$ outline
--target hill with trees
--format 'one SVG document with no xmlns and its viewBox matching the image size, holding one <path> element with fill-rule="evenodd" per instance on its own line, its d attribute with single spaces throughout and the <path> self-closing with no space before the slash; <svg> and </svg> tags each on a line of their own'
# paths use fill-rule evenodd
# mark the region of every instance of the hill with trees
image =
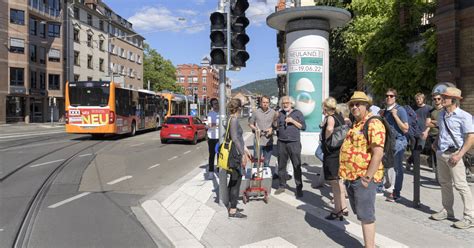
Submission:
<svg viewBox="0 0 474 248">
<path fill-rule="evenodd" d="M 271 79 L 266 79 L 254 81 L 242 86 L 232 89 L 232 93 L 242 92 L 249 91 L 255 94 L 271 96 L 278 96 L 278 87 L 277 83 L 276 78 L 269 78 Z"/>
</svg>

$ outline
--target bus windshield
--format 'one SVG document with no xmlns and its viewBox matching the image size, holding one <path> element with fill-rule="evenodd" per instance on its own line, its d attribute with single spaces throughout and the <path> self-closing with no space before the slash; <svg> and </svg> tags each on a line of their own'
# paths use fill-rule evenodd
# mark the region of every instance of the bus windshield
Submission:
<svg viewBox="0 0 474 248">
<path fill-rule="evenodd" d="M 85 82 L 87 83 L 69 83 L 69 98 L 71 106 L 77 107 L 80 106 L 95 106 L 104 107 L 108 105 L 110 92 L 110 88 L 109 84 L 100 83 Z"/>
</svg>

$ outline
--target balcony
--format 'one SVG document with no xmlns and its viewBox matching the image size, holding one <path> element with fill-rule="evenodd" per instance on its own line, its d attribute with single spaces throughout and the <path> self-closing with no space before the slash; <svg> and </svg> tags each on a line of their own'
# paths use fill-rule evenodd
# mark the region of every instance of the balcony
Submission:
<svg viewBox="0 0 474 248">
<path fill-rule="evenodd" d="M 47 5 L 44 4 L 42 0 L 29 0 L 28 2 L 29 10 L 33 12 L 34 13 L 38 14 L 55 21 L 61 21 L 62 16 L 61 15 L 62 11 L 58 8 L 55 8 L 51 6 Z"/>
</svg>

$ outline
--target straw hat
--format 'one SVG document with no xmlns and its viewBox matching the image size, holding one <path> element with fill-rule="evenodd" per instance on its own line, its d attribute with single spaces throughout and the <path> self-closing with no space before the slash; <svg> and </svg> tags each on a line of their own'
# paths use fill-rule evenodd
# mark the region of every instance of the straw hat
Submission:
<svg viewBox="0 0 474 248">
<path fill-rule="evenodd" d="M 360 91 L 354 91 L 354 93 L 353 95 L 348 102 L 349 105 L 352 102 L 365 102 L 369 104 L 370 106 L 371 102 L 369 98 L 364 92 Z"/>
<path fill-rule="evenodd" d="M 459 99 L 463 99 L 463 97 L 461 95 L 461 90 L 455 87 L 447 87 L 445 91 L 441 95 L 451 97 Z"/>
</svg>

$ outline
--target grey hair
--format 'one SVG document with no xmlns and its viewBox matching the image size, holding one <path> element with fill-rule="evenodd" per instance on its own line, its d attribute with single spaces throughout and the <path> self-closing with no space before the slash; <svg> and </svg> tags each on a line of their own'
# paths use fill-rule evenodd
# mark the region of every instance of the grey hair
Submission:
<svg viewBox="0 0 474 248">
<path fill-rule="evenodd" d="M 293 97 L 289 96 L 285 95 L 287 96 L 282 96 L 279 101 L 279 105 L 282 109 L 283 107 L 283 103 L 282 105 L 283 99 L 284 99 L 288 98 L 291 103 L 291 107 L 294 107 L 295 105 L 295 101 Z"/>
</svg>

